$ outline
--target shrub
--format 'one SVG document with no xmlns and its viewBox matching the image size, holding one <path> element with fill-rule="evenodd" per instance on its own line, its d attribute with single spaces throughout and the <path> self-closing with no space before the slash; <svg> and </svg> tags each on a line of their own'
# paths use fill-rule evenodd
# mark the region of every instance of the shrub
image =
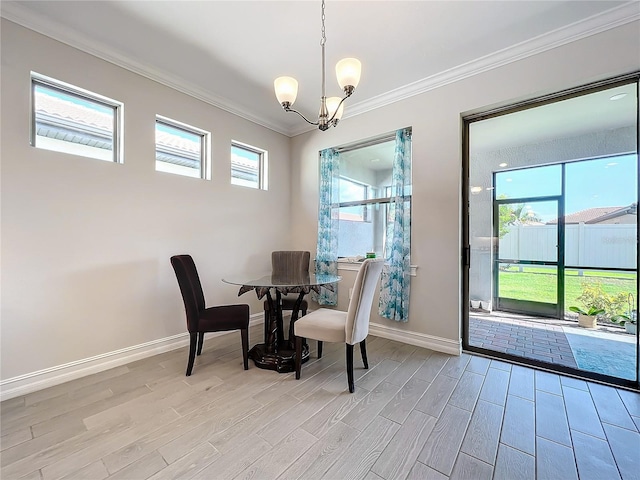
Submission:
<svg viewBox="0 0 640 480">
<path fill-rule="evenodd" d="M 615 295 L 610 295 L 604 290 L 601 281 L 591 281 L 582 283 L 582 294 L 576 299 L 588 310 L 593 308 L 604 312 L 602 315 L 605 319 L 610 320 L 621 314 L 625 313 L 626 310 L 628 293 L 621 292 Z"/>
</svg>

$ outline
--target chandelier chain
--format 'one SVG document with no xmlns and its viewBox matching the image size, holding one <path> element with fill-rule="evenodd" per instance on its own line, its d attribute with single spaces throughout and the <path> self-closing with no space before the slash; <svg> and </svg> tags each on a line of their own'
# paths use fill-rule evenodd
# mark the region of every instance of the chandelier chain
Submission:
<svg viewBox="0 0 640 480">
<path fill-rule="evenodd" d="M 343 98 L 331 97 L 327 100 L 326 93 L 326 55 L 325 0 L 321 0 L 321 38 L 320 42 L 321 50 L 321 102 L 317 121 L 308 120 L 301 112 L 291 108 L 297 97 L 298 83 L 294 78 L 285 76 L 277 78 L 274 83 L 277 98 L 285 111 L 297 114 L 307 123 L 318 126 L 322 132 L 333 126 L 336 126 L 342 115 L 343 109 L 343 104 L 347 98 L 351 96 L 359 81 L 361 65 L 357 59 L 345 58 L 338 62 L 336 66 L 336 73 L 338 82 L 344 93 Z M 330 112 L 328 108 L 329 103 L 332 107 Z"/>
<path fill-rule="evenodd" d="M 325 0 L 322 0 L 322 24 L 321 35 L 322 35 L 320 44 L 322 53 L 321 57 L 322 77 L 321 75 L 322 83 L 320 118 L 318 122 L 323 123 L 323 116 L 326 120 L 327 113 L 326 108 L 326 100 L 325 102 L 326 94 L 326 77 L 325 69 L 326 71 L 325 62 L 325 45 L 326 41 L 325 24 Z"/>
<path fill-rule="evenodd" d="M 322 14 L 321 19 L 322 23 L 321 34 L 322 36 L 320 44 L 324 46 L 326 42 L 325 21 L 325 1 L 323 0 L 322 3 Z"/>
</svg>

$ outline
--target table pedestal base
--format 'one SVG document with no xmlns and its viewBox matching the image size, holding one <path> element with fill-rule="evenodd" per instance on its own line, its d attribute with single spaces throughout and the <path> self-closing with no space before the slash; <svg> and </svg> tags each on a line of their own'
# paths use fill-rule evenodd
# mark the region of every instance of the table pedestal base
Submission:
<svg viewBox="0 0 640 480">
<path fill-rule="evenodd" d="M 295 349 L 286 347 L 278 349 L 277 353 L 267 353 L 267 348 L 265 344 L 256 344 L 249 352 L 249 358 L 253 360 L 255 364 L 258 368 L 274 370 L 280 373 L 295 372 Z M 309 349 L 308 344 L 303 344 L 302 355 L 302 364 L 309 360 Z"/>
</svg>

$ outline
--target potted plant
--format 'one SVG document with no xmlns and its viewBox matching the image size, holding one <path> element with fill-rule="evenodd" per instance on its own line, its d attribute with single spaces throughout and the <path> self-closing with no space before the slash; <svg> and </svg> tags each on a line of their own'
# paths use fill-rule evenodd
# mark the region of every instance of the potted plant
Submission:
<svg viewBox="0 0 640 480">
<path fill-rule="evenodd" d="M 627 298 L 628 304 L 628 309 L 627 314 L 623 314 L 615 315 L 612 319 L 613 322 L 625 327 L 626 332 L 631 334 L 636 335 L 637 331 L 637 311 L 635 308 L 635 299 L 632 293 L 629 293 Z"/>
<path fill-rule="evenodd" d="M 578 322 L 579 326 L 586 328 L 595 328 L 597 324 L 597 315 L 604 313 L 605 310 L 601 308 L 597 308 L 596 306 L 589 306 L 587 310 L 584 310 L 580 308 L 575 306 L 571 306 L 568 310 L 578 313 Z"/>
<path fill-rule="evenodd" d="M 630 334 L 636 335 L 637 329 L 637 310 L 632 310 L 626 314 L 622 314 L 614 316 L 612 319 L 613 322 L 625 327 L 626 332 Z"/>
</svg>

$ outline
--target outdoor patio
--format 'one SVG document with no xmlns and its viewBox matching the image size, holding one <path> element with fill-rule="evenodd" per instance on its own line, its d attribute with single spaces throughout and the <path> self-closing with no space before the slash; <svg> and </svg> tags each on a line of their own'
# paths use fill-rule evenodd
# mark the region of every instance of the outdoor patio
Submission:
<svg viewBox="0 0 640 480">
<path fill-rule="evenodd" d="M 635 336 L 625 333 L 623 328 L 612 325 L 599 325 L 597 329 L 591 330 L 578 327 L 576 321 L 552 319 L 498 312 L 485 313 L 472 311 L 470 315 L 469 328 L 469 341 L 470 345 L 568 367 L 615 376 L 626 379 L 635 379 Z"/>
</svg>

